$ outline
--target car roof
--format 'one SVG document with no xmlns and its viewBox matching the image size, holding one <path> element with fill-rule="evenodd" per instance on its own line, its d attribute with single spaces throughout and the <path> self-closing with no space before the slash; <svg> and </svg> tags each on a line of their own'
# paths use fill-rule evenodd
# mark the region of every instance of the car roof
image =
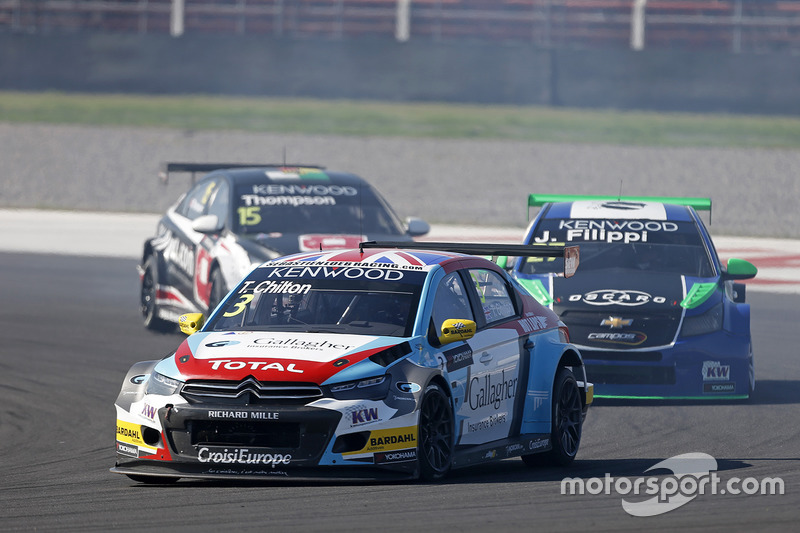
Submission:
<svg viewBox="0 0 800 533">
<path fill-rule="evenodd" d="M 368 182 L 362 178 L 352 173 L 327 170 L 321 167 L 301 166 L 253 166 L 249 167 L 226 168 L 215 170 L 207 175 L 204 179 L 213 177 L 226 176 L 234 183 L 262 183 L 289 184 L 297 183 L 312 184 L 328 184 L 362 186 L 369 186 Z"/>
<path fill-rule="evenodd" d="M 544 213 L 544 218 L 600 219 L 640 219 L 678 221 L 694 221 L 692 214 L 693 207 L 689 206 L 647 201 L 646 202 L 593 200 L 579 200 L 571 202 L 558 202 L 549 204 Z"/>
<path fill-rule="evenodd" d="M 710 217 L 712 202 L 710 198 L 695 197 L 595 195 L 530 194 L 528 198 L 529 219 L 531 207 L 543 207 L 539 216 L 543 218 L 617 219 L 640 219 L 682 221 L 689 221 L 697 219 L 697 210 L 708 211 Z"/>
</svg>

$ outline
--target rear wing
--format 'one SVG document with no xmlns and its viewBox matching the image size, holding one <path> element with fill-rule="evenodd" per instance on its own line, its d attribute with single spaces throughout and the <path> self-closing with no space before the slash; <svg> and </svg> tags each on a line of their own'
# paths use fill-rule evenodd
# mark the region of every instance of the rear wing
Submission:
<svg viewBox="0 0 800 533">
<path fill-rule="evenodd" d="M 711 215 L 712 202 L 710 198 L 692 197 L 643 196 L 567 195 L 545 194 L 530 194 L 528 198 L 528 220 L 530 220 L 530 207 L 540 207 L 547 203 L 564 202 L 582 201 L 586 200 L 632 202 L 652 202 L 688 206 L 698 210 L 709 211 L 709 219 Z"/>
<path fill-rule="evenodd" d="M 364 249 L 388 248 L 401 249 L 410 249 L 462 253 L 472 255 L 498 257 L 504 256 L 525 257 L 535 257 L 564 258 L 564 277 L 568 278 L 573 276 L 579 265 L 579 246 L 554 246 L 476 243 L 413 242 L 379 241 L 367 241 L 360 243 L 359 247 L 362 253 Z"/>
<path fill-rule="evenodd" d="M 192 183 L 194 185 L 197 173 L 206 173 L 221 169 L 272 167 L 280 168 L 285 167 L 295 167 L 322 169 L 326 168 L 316 164 L 278 163 L 197 163 L 169 162 L 163 164 L 159 172 L 159 177 L 164 184 L 168 183 L 170 173 L 180 172 L 191 173 L 192 177 Z"/>
</svg>

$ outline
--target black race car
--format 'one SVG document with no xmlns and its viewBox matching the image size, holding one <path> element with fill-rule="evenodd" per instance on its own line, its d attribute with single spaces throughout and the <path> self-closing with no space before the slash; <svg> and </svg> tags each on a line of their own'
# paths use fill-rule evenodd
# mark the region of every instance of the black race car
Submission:
<svg viewBox="0 0 800 533">
<path fill-rule="evenodd" d="M 363 179 L 350 173 L 328 171 L 319 166 L 218 164 L 212 163 L 168 163 L 161 176 L 165 181 L 171 172 L 209 172 L 169 208 L 159 223 L 156 236 L 145 242 L 139 273 L 141 284 L 141 309 L 145 327 L 158 331 L 171 331 L 183 313 L 211 312 L 232 287 L 256 265 L 281 256 L 304 251 L 352 248 L 364 240 L 388 240 L 413 241 L 412 237 L 427 234 L 430 226 L 421 219 L 410 217 L 403 224 L 379 193 Z"/>
</svg>

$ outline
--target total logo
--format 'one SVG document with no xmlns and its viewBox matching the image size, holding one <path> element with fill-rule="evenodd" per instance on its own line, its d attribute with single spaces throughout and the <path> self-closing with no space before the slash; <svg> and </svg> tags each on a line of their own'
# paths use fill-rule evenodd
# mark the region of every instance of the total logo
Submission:
<svg viewBox="0 0 800 533">
<path fill-rule="evenodd" d="M 275 370 L 281 372 L 303 373 L 305 371 L 295 368 L 295 363 L 291 363 L 286 366 L 278 362 L 256 361 L 237 361 L 225 359 L 213 360 L 208 361 L 212 366 L 212 370 L 218 370 L 221 368 L 227 370 L 240 370 L 246 368 L 253 370 Z"/>
<path fill-rule="evenodd" d="M 593 291 L 583 294 L 574 294 L 569 296 L 568 300 L 571 302 L 577 302 L 581 301 L 589 305 L 600 306 L 618 305 L 625 306 L 637 306 L 644 305 L 649 303 L 662 304 L 666 303 L 666 298 L 662 296 L 653 296 L 650 294 L 642 291 L 630 290 L 603 289 Z"/>
</svg>

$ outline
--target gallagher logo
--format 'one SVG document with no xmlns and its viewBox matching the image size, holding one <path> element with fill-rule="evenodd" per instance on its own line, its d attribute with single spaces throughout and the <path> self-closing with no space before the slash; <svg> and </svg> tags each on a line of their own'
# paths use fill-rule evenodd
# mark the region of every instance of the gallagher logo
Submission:
<svg viewBox="0 0 800 533">
<path fill-rule="evenodd" d="M 239 341 L 231 340 L 221 340 L 223 341 L 219 341 L 211 342 L 204 345 L 207 347 L 218 347 L 231 346 L 236 345 L 240 343 Z"/>
</svg>

